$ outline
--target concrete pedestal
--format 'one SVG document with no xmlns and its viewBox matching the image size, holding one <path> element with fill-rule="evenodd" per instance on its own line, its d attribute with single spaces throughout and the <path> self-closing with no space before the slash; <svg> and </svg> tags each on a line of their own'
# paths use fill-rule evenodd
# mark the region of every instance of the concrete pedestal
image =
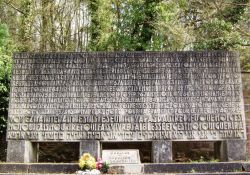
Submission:
<svg viewBox="0 0 250 175">
<path fill-rule="evenodd" d="M 245 160 L 246 158 L 246 145 L 245 147 L 246 141 L 244 140 L 227 140 L 225 144 L 226 146 L 225 151 L 226 149 L 226 161 L 236 161 Z"/>
<path fill-rule="evenodd" d="M 89 153 L 96 158 L 99 158 L 100 156 L 100 141 L 94 140 L 83 140 L 85 141 L 81 141 L 80 144 L 80 155 L 81 157 L 83 153 Z"/>
<path fill-rule="evenodd" d="M 37 162 L 37 151 L 36 144 L 31 143 L 33 142 L 22 140 L 10 140 L 12 141 L 8 141 L 7 156 L 7 162 L 19 162 L 26 163 Z"/>
<path fill-rule="evenodd" d="M 172 141 L 158 140 L 152 142 L 152 153 L 153 163 L 164 163 L 171 162 L 173 158 L 172 151 Z"/>
</svg>

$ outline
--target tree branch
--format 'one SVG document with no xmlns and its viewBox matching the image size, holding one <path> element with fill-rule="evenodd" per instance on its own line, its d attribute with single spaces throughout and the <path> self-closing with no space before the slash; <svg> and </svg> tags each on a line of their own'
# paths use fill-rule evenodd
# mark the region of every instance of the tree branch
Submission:
<svg viewBox="0 0 250 175">
<path fill-rule="evenodd" d="M 17 11 L 22 14 L 25 15 L 25 13 L 19 9 L 14 6 L 14 5 L 9 2 L 3 1 L 3 3 Z"/>
<path fill-rule="evenodd" d="M 250 5 L 246 3 L 247 4 L 241 3 L 230 3 L 226 2 L 224 3 L 230 5 L 243 6 L 250 7 Z"/>
<path fill-rule="evenodd" d="M 243 35 L 247 37 L 250 37 L 250 34 L 247 32 L 238 27 L 235 29 L 238 31 Z"/>
</svg>

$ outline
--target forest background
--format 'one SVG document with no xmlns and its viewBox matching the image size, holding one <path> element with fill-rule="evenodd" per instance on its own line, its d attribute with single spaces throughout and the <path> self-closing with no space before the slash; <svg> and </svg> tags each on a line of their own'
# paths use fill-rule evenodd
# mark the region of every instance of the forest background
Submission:
<svg viewBox="0 0 250 175">
<path fill-rule="evenodd" d="M 27 0 L 0 0 L 0 139 L 0 161 L 5 161 L 6 151 L 6 144 L 5 139 L 8 110 L 8 106 L 13 52 L 63 52 L 70 51 L 74 52 L 93 51 L 176 51 L 199 50 L 231 50 L 240 52 L 241 65 L 242 71 L 250 71 L 250 0 L 138 0 Z"/>
</svg>

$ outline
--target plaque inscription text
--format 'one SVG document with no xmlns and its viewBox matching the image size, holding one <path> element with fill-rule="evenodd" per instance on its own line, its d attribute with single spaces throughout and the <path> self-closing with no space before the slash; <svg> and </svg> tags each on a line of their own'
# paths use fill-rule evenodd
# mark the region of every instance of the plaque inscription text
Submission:
<svg viewBox="0 0 250 175">
<path fill-rule="evenodd" d="M 245 138 L 245 120 L 243 110 L 240 70 L 237 55 L 231 52 L 147 52 L 83 53 L 48 53 L 44 54 L 28 53 L 21 53 L 14 56 L 13 74 L 9 114 L 7 140 L 22 139 L 36 141 L 76 141 L 90 139 L 113 141 L 132 141 L 159 140 L 163 139 L 170 140 L 211 140 L 240 139 Z"/>
</svg>

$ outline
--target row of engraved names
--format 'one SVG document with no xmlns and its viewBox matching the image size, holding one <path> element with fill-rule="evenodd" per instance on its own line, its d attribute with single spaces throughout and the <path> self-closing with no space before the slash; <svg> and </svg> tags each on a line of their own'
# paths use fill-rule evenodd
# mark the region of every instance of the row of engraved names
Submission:
<svg viewBox="0 0 250 175">
<path fill-rule="evenodd" d="M 236 91 L 240 91 L 242 86 L 238 85 L 226 84 L 218 85 L 214 85 L 212 86 L 204 84 L 200 86 L 196 85 L 192 85 L 174 86 L 164 86 L 160 85 L 150 86 L 151 85 L 144 86 L 134 85 L 130 86 L 124 85 L 123 90 L 124 92 L 128 91 L 133 92 L 151 92 L 149 91 L 156 92 L 160 92 L 175 91 L 179 91 L 186 90 L 184 91 L 201 90 L 205 91 L 214 90 L 219 90 L 232 91 L 230 90 Z M 92 86 L 94 87 L 88 86 L 64 86 L 44 87 L 27 87 L 27 86 L 16 88 L 18 87 L 13 87 L 12 90 L 16 92 L 26 92 L 30 91 L 35 93 L 38 92 L 88 92 L 92 92 L 94 88 L 95 89 L 99 91 L 110 92 L 112 91 L 112 95 L 114 93 L 119 93 L 113 89 L 111 89 L 115 87 L 109 86 L 100 85 L 96 86 Z"/>
<path fill-rule="evenodd" d="M 20 106 L 19 104 L 24 103 L 28 103 L 23 101 L 18 104 L 12 103 L 11 108 L 12 110 L 8 112 L 11 114 L 46 114 L 61 113 L 62 107 L 65 107 L 65 105 L 60 107 L 58 106 L 52 106 L 55 108 L 49 108 L 45 109 L 42 105 L 35 106 L 40 108 L 30 108 L 29 104 Z M 154 103 L 107 103 L 103 109 L 110 109 L 110 105 L 112 109 L 120 108 L 122 112 L 122 109 L 131 109 L 135 106 L 139 106 L 140 108 L 147 109 L 158 109 L 158 108 L 162 109 L 163 107 L 170 106 L 168 102 L 160 103 L 156 102 L 158 103 L 152 102 Z M 82 114 L 87 113 L 91 114 L 91 110 L 90 112 L 89 109 L 97 109 L 93 107 L 95 103 L 91 103 L 87 106 L 91 107 L 91 104 L 93 108 L 74 108 L 63 109 L 63 113 L 66 114 Z M 221 103 L 225 106 L 233 106 L 239 108 L 241 107 L 240 103 L 241 101 L 236 102 L 224 101 L 218 101 L 217 103 Z M 206 106 L 205 104 L 209 104 L 207 106 L 211 106 L 211 103 L 216 103 L 212 100 L 211 102 L 206 101 L 206 103 L 201 101 L 192 101 L 192 105 L 198 103 L 203 105 L 200 106 Z M 132 107 L 129 105 L 125 105 L 128 104 L 132 104 Z M 178 102 L 184 104 L 186 103 L 184 102 Z M 179 105 L 171 105 L 175 107 Z M 21 108 L 25 106 L 25 109 Z M 66 102 L 69 103 L 73 103 L 71 102 Z M 98 103 L 97 106 L 99 107 L 102 105 L 98 106 Z M 129 107 L 130 107 L 132 108 L 128 108 Z"/>
<path fill-rule="evenodd" d="M 57 74 L 61 75 L 70 74 L 82 75 L 87 74 L 135 74 L 188 74 L 202 73 L 203 75 L 217 73 L 224 74 L 232 74 L 232 72 L 236 73 L 236 72 L 240 73 L 238 69 L 237 71 L 236 68 L 208 68 L 210 69 L 202 68 L 167 68 L 169 69 L 163 68 L 158 68 L 154 69 L 150 68 L 143 68 L 143 67 L 139 69 L 138 68 L 134 69 L 116 68 L 112 67 L 109 67 L 105 68 L 85 69 L 68 69 L 64 68 L 58 69 L 45 69 L 40 68 L 34 69 L 14 69 L 13 72 L 14 76 L 19 74 L 24 75 L 30 74 L 28 75 L 38 75 L 45 74 L 43 75 L 49 74 L 47 75 L 53 74 Z"/>
<path fill-rule="evenodd" d="M 155 103 L 157 103 L 159 107 L 160 103 L 163 106 L 168 104 L 169 103 L 177 103 L 184 104 L 188 103 L 205 104 L 225 103 L 226 106 L 228 102 L 229 103 L 237 103 L 241 102 L 241 98 L 242 97 L 239 96 L 235 97 L 213 97 L 201 98 L 198 100 L 194 101 L 190 100 L 195 98 L 186 98 L 184 97 L 182 101 L 176 101 L 176 99 L 172 99 L 169 97 L 165 99 L 161 98 L 152 98 L 146 99 L 140 98 L 132 99 L 128 99 L 106 98 L 101 98 L 95 99 L 93 102 L 93 99 L 79 98 L 20 98 L 12 98 L 11 102 L 14 106 L 18 107 L 23 106 L 23 107 L 27 105 L 24 104 L 31 104 L 35 103 L 35 105 L 42 106 L 45 104 L 49 103 L 53 109 L 54 108 L 61 106 L 68 106 L 62 104 L 66 103 L 68 104 L 73 108 L 77 107 L 75 106 L 81 107 L 85 107 L 87 103 L 89 107 L 96 105 L 97 106 L 115 106 L 127 104 L 131 104 L 131 106 L 135 105 L 146 105 L 155 106 Z"/>
<path fill-rule="evenodd" d="M 173 65 L 179 65 L 183 67 L 194 67 L 192 66 L 208 67 L 206 66 L 213 67 L 211 66 L 217 67 L 221 66 L 222 67 L 237 67 L 237 61 L 236 59 L 226 60 L 210 60 L 202 61 L 198 59 L 191 59 L 181 60 L 183 59 L 167 60 L 168 59 L 162 60 L 156 59 L 152 61 L 151 61 L 143 59 L 134 60 L 136 59 L 130 60 L 123 60 L 125 61 L 118 60 L 112 59 L 114 60 L 107 60 L 97 61 L 98 58 L 95 59 L 77 60 L 64 60 L 56 61 L 52 59 L 48 60 L 49 59 L 44 59 L 39 62 L 38 63 L 39 59 L 34 60 L 30 60 L 29 59 L 30 63 L 28 63 L 24 60 L 20 62 L 20 60 L 17 60 L 20 63 L 15 63 L 13 64 L 18 66 L 15 66 L 19 68 L 21 67 L 25 67 L 25 65 L 31 65 L 37 67 L 37 66 L 42 67 L 45 65 L 47 67 L 59 67 L 64 66 L 68 68 L 69 67 L 77 67 L 75 68 L 81 67 L 96 66 L 100 67 L 101 66 L 105 66 L 110 65 L 108 66 L 129 67 L 133 67 L 137 66 L 144 67 L 150 66 L 150 67 L 154 66 L 158 66 L 161 64 L 168 65 L 166 66 Z M 47 62 L 50 61 L 55 61 L 51 63 Z M 15 59 L 14 62 L 16 62 L 16 61 Z"/>
<path fill-rule="evenodd" d="M 164 102 L 160 102 L 162 103 L 175 103 L 190 102 L 201 103 L 208 102 L 206 103 L 217 102 L 225 103 L 228 102 L 239 102 L 241 101 L 241 97 L 240 96 L 236 96 L 232 98 L 230 97 L 226 97 L 218 96 L 214 97 L 210 96 L 206 97 L 201 97 L 197 96 L 195 97 L 176 97 L 166 98 Z M 86 101 L 83 100 L 86 99 L 81 97 L 75 98 L 48 98 L 39 97 L 35 98 L 12 98 L 12 101 L 10 102 L 17 103 L 23 103 L 27 102 L 27 99 L 31 104 L 32 102 L 39 103 L 37 102 L 46 103 L 85 103 Z M 101 97 L 99 102 L 106 101 L 110 101 L 110 98 L 108 97 Z M 135 98 L 134 103 L 142 103 L 144 102 L 140 99 L 136 99 Z M 151 100 L 154 101 L 149 103 L 159 103 L 159 101 L 155 100 Z M 92 104 L 92 103 L 96 103 L 88 100 L 87 102 Z M 115 103 L 119 104 L 120 103 L 114 102 Z"/>
<path fill-rule="evenodd" d="M 110 116 L 102 115 L 86 115 L 88 116 L 80 115 L 74 115 L 76 116 L 66 115 L 60 116 L 56 115 L 52 116 L 34 115 L 27 115 L 23 117 L 19 116 L 9 116 L 9 123 L 59 123 L 97 123 L 146 123 L 150 122 L 157 123 L 172 123 L 176 122 L 180 123 L 205 122 L 238 122 L 243 121 L 243 117 L 241 113 L 218 113 L 216 114 L 199 114 L 201 115 L 194 114 L 190 115 L 186 114 L 162 115 L 108 115 Z"/>
<path fill-rule="evenodd" d="M 224 108 L 218 107 L 217 108 L 213 107 L 187 108 L 157 108 L 159 109 L 149 108 L 141 109 L 135 108 L 121 109 L 117 108 L 113 109 L 109 108 L 102 108 L 98 109 L 90 108 L 81 108 L 80 106 L 77 108 L 69 108 L 74 105 L 70 105 L 64 104 L 66 105 L 59 106 L 52 104 L 19 104 L 12 107 L 11 105 L 11 109 L 20 109 L 27 110 L 32 109 L 41 110 L 45 110 L 48 115 L 73 115 L 77 114 L 94 115 L 128 115 L 136 115 L 141 114 L 139 115 L 156 114 L 174 114 L 172 113 L 179 114 L 201 114 L 206 113 L 204 114 L 219 113 L 226 113 L 230 112 L 233 113 L 237 113 L 242 111 L 242 107 L 241 106 L 227 107 Z M 59 111 L 60 113 L 57 112 Z"/>
<path fill-rule="evenodd" d="M 132 141 L 136 141 L 143 140 L 141 141 L 154 140 L 189 140 L 187 141 L 194 140 L 210 140 L 233 139 L 244 139 L 245 135 L 243 130 L 224 130 L 222 131 L 164 131 L 130 132 L 85 132 L 45 132 L 32 131 L 28 132 L 14 131 L 9 131 L 7 134 L 7 139 L 10 140 L 14 139 L 15 140 L 22 140 L 47 141 L 67 141 L 72 140 L 70 141 L 91 140 L 100 140 L 127 141 L 131 140 Z"/>
<path fill-rule="evenodd" d="M 95 73 L 100 74 L 107 74 L 114 73 L 119 74 L 140 73 L 166 73 L 164 74 L 187 72 L 193 73 L 198 72 L 206 74 L 215 73 L 217 73 L 216 72 L 221 74 L 226 73 L 232 73 L 232 72 L 236 73 L 240 73 L 240 70 L 236 67 L 231 67 L 233 68 L 228 67 L 212 68 L 202 68 L 198 67 L 190 68 L 185 68 L 179 67 L 181 68 L 172 67 L 168 68 L 164 67 L 150 68 L 145 68 L 143 67 L 131 69 L 123 68 L 110 67 L 102 68 L 81 68 L 77 69 L 69 68 L 66 69 L 65 67 L 59 68 L 50 68 L 52 69 L 44 68 L 40 68 L 42 67 L 31 69 L 29 66 L 28 68 L 18 69 L 17 68 L 13 70 L 13 74 L 15 75 L 20 74 L 35 74 L 39 75 L 40 74 L 76 74 L 80 75 L 87 74 L 91 74 Z"/>
<path fill-rule="evenodd" d="M 15 104 L 15 108 L 16 107 L 24 106 L 21 104 L 25 103 L 29 104 L 31 109 L 34 108 L 40 108 L 44 106 L 45 106 L 52 109 L 55 108 L 65 107 L 75 109 L 73 108 L 90 109 L 117 109 L 115 108 L 124 109 L 134 109 L 138 108 L 143 109 L 174 108 L 192 108 L 203 107 L 210 108 L 208 107 L 215 108 L 220 108 L 218 107 L 224 108 L 228 108 L 237 107 L 240 105 L 239 102 L 235 101 L 225 102 L 219 102 L 211 101 L 213 102 L 202 101 L 198 102 L 188 101 L 183 101 L 178 103 L 161 101 L 151 102 L 147 103 L 147 101 L 139 103 L 127 103 L 126 101 L 123 103 L 108 103 L 102 102 L 100 101 L 96 103 L 78 102 L 68 101 L 67 104 L 66 104 L 62 102 L 50 102 L 53 100 L 47 100 L 47 102 L 39 101 L 26 101 L 22 100 L 22 102 L 18 101 L 12 101 L 12 104 Z"/>
<path fill-rule="evenodd" d="M 229 97 L 240 96 L 241 92 L 240 91 L 232 90 L 231 91 L 227 90 L 219 90 L 201 91 L 203 90 L 198 91 L 192 90 L 193 91 L 178 90 L 174 91 L 144 92 L 129 91 L 112 93 L 110 93 L 114 91 L 107 92 L 103 91 L 93 90 L 92 92 L 86 91 L 80 92 L 15 92 L 11 91 L 11 97 L 14 98 L 20 98 L 18 97 L 27 98 L 66 98 L 68 97 L 83 98 L 89 102 L 88 98 L 91 98 L 91 101 L 95 101 L 97 100 L 99 101 L 102 97 L 104 101 L 109 99 L 112 101 L 114 100 L 110 98 L 117 98 L 113 101 L 121 101 L 125 99 L 127 101 L 132 101 L 138 98 L 140 99 L 144 97 L 148 97 L 150 98 L 145 98 L 141 101 L 149 101 L 149 100 L 157 98 L 158 101 L 159 97 L 163 101 L 168 98 L 175 96 L 180 97 L 180 96 L 187 97 L 193 97 L 198 96 L 202 98 L 203 97 L 215 97 L 220 96 L 225 97 L 225 96 Z"/>
<path fill-rule="evenodd" d="M 190 58 L 184 57 L 161 57 L 155 56 L 157 57 L 146 56 L 148 57 L 135 57 L 131 58 L 127 57 L 121 57 L 117 58 L 111 57 L 100 58 L 98 57 L 90 58 L 84 57 L 86 58 L 75 58 L 69 59 L 67 56 L 66 59 L 62 58 L 34 58 L 24 59 L 26 58 L 20 59 L 14 59 L 13 63 L 20 64 L 35 64 L 33 63 L 42 64 L 92 64 L 111 63 L 115 64 L 128 63 L 139 63 L 143 62 L 148 63 L 171 63 L 176 62 L 191 63 L 195 62 L 200 63 L 206 63 L 221 64 L 225 63 L 230 64 L 237 64 L 237 59 L 233 57 L 222 57 L 218 58 L 210 57 L 188 57 Z"/>
<path fill-rule="evenodd" d="M 34 123 L 35 124 L 29 123 L 30 124 L 25 123 L 21 123 L 13 124 L 11 122 L 8 126 L 8 131 L 65 131 L 76 131 L 80 132 L 95 131 L 112 132 L 127 131 L 206 131 L 211 130 L 209 131 L 226 130 L 244 130 L 243 122 L 215 122 L 211 123 L 205 122 L 199 123 L 193 122 L 195 123 L 152 123 L 148 122 L 146 123 L 102 123 L 80 124 L 56 124 L 50 123 L 52 124 Z"/>
<path fill-rule="evenodd" d="M 110 86 L 122 86 L 126 85 L 137 86 L 153 86 L 157 85 L 160 86 L 169 85 L 180 85 L 184 86 L 189 85 L 204 85 L 202 84 L 209 85 L 220 85 L 227 84 L 231 85 L 236 84 L 240 84 L 242 80 L 238 79 L 203 79 L 199 80 L 185 79 L 177 79 L 179 80 L 171 79 L 167 80 L 155 79 L 156 80 L 148 79 L 142 80 L 134 78 L 135 79 L 117 80 L 100 80 L 90 79 L 82 81 L 70 80 L 45 81 L 14 81 L 12 82 L 12 86 L 61 86 L 65 85 L 82 86 L 97 86 L 101 85 Z"/>
<path fill-rule="evenodd" d="M 146 63 L 140 63 L 136 64 L 118 64 L 116 65 L 112 64 L 88 65 L 84 64 L 80 65 L 66 65 L 68 64 L 62 65 L 57 64 L 51 65 L 41 64 L 19 65 L 14 65 L 14 69 L 18 71 L 26 72 L 30 72 L 29 70 L 35 71 L 33 70 L 36 69 L 38 70 L 35 72 L 46 72 L 50 70 L 50 72 L 53 70 L 57 70 L 58 72 L 62 72 L 74 69 L 76 70 L 85 69 L 92 69 L 91 73 L 94 70 L 98 70 L 98 72 L 119 72 L 123 73 L 124 72 L 128 72 L 137 69 L 141 70 L 152 69 L 150 72 L 161 72 L 158 70 L 154 70 L 158 69 L 162 70 L 167 68 L 168 69 L 174 72 L 175 71 L 179 69 L 186 70 L 186 71 L 191 70 L 195 70 L 203 68 L 205 72 L 206 71 L 210 71 L 210 69 L 216 69 L 222 71 L 228 71 L 230 70 L 235 71 L 239 71 L 238 67 L 236 67 L 233 65 L 224 64 L 216 65 L 213 64 L 191 63 L 159 63 L 158 64 L 154 63 L 150 64 Z"/>
<path fill-rule="evenodd" d="M 148 57 L 146 58 L 132 58 L 134 59 L 128 58 L 94 58 L 74 59 L 50 59 L 46 58 L 42 59 L 37 58 L 35 59 L 14 59 L 14 63 L 17 64 L 72 64 L 70 65 L 79 64 L 100 64 L 104 63 L 115 64 L 129 64 L 134 63 L 132 64 L 142 63 L 146 63 L 150 64 L 159 63 L 197 63 L 218 64 L 237 64 L 237 59 L 233 58 L 229 59 L 230 58 L 223 58 L 215 59 L 210 57 L 192 58 L 170 58 L 172 57 L 166 58 L 153 58 Z"/>
<path fill-rule="evenodd" d="M 238 54 L 234 52 L 220 51 L 204 51 L 200 52 L 196 51 L 174 52 L 157 52 L 159 51 L 153 52 L 125 52 L 121 51 L 123 52 L 63 52 L 61 53 L 57 52 L 31 53 L 23 52 L 14 54 L 14 58 L 17 59 L 26 59 L 30 58 L 35 59 L 73 59 L 98 58 L 102 59 L 105 58 L 132 58 L 130 59 L 139 58 L 170 58 L 198 58 L 207 57 L 216 59 L 221 58 L 229 58 L 233 57 L 234 60 L 238 55 Z"/>
<path fill-rule="evenodd" d="M 166 74 L 160 73 L 145 73 L 140 72 L 139 74 L 135 73 L 130 73 L 126 74 L 118 73 L 119 74 L 114 73 L 110 73 L 90 74 L 84 74 L 80 75 L 69 73 L 71 74 L 39 74 L 41 75 L 34 74 L 30 74 L 26 75 L 18 74 L 13 76 L 13 80 L 26 81 L 38 81 L 38 80 L 42 81 L 47 80 L 45 81 L 66 80 L 85 80 L 92 79 L 99 80 L 97 79 L 104 80 L 110 79 L 117 80 L 124 80 L 133 78 L 146 79 L 215 79 L 213 78 L 220 79 L 235 79 L 239 78 L 240 75 L 232 72 L 228 73 L 205 73 L 201 72 L 173 73 L 164 73 Z"/>
<path fill-rule="evenodd" d="M 99 53 L 95 55 L 91 53 L 84 54 L 79 54 L 58 54 L 54 55 L 50 54 L 48 55 L 44 55 L 40 54 L 36 56 L 34 55 L 28 55 L 24 56 L 20 55 L 14 57 L 14 63 L 19 63 L 17 64 L 25 63 L 25 64 L 34 62 L 39 63 L 55 63 L 69 63 L 74 63 L 97 62 L 136 62 L 140 61 L 151 62 L 163 62 L 170 61 L 168 62 L 181 61 L 186 61 L 209 62 L 228 62 L 237 61 L 234 55 L 227 54 L 207 53 L 187 53 L 182 54 L 162 53 L 155 53 L 157 54 L 148 53 L 144 54 L 140 53 L 121 53 L 123 54 L 118 53 L 112 54 L 113 53 L 103 54 L 99 54 Z"/>
</svg>

